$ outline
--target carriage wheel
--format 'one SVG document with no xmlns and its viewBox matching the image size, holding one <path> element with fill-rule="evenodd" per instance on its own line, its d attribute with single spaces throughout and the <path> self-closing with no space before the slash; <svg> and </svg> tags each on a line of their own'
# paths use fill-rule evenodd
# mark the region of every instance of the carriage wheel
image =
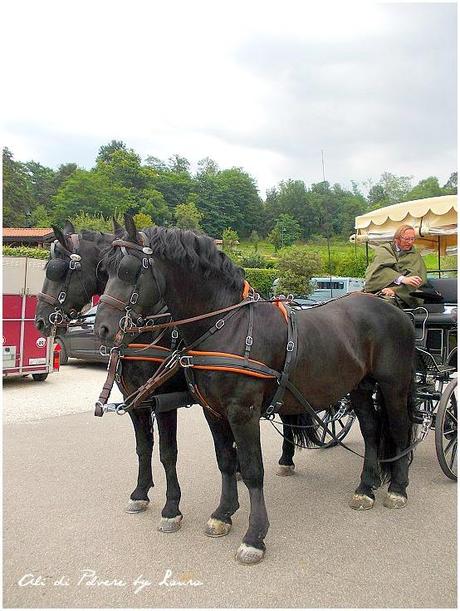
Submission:
<svg viewBox="0 0 460 611">
<path fill-rule="evenodd" d="M 435 440 L 437 457 L 442 470 L 448 478 L 457 481 L 457 377 L 451 380 L 442 394 L 438 407 L 435 426 Z"/>
<path fill-rule="evenodd" d="M 347 435 L 356 417 L 354 411 L 352 410 L 350 398 L 347 396 L 335 404 L 332 408 L 316 413 L 328 428 L 340 442 Z M 339 442 L 331 438 L 319 424 L 313 428 L 316 445 L 323 448 L 330 448 L 337 445 Z"/>
</svg>

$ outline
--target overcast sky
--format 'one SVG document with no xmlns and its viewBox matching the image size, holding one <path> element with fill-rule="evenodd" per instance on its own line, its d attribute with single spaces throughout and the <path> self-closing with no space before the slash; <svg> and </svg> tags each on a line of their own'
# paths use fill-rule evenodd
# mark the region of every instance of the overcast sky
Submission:
<svg viewBox="0 0 460 611">
<path fill-rule="evenodd" d="M 384 171 L 415 177 L 414 182 L 430 175 L 438 176 L 442 185 L 456 168 L 456 4 L 443 3 L 373 4 L 243 0 L 87 1 L 18 0 L 2 4 L 3 39 L 2 139 L 19 161 L 34 160 L 54 168 L 69 161 L 87 168 L 93 167 L 99 147 L 113 139 L 122 140 L 144 158 L 150 154 L 165 160 L 175 152 L 189 159 L 194 171 L 199 160 L 208 155 L 222 168 L 240 166 L 255 177 L 263 198 L 266 190 L 285 178 L 302 179 L 308 185 L 322 180 L 321 150 L 324 150 L 326 179 L 350 187 L 350 180 L 376 182 Z"/>
</svg>

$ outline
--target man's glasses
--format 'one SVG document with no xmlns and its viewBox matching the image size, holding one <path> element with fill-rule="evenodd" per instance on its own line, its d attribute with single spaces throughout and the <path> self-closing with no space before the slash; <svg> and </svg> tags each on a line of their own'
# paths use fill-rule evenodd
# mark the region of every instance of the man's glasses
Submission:
<svg viewBox="0 0 460 611">
<path fill-rule="evenodd" d="M 401 237 L 400 240 L 404 242 L 415 242 L 416 238 L 414 237 Z"/>
</svg>

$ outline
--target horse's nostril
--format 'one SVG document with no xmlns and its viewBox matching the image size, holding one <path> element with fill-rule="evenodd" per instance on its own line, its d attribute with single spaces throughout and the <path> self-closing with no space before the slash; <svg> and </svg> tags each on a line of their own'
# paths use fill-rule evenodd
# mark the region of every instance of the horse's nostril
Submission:
<svg viewBox="0 0 460 611">
<path fill-rule="evenodd" d="M 36 318 L 35 324 L 36 328 L 40 331 L 43 332 L 45 328 L 45 321 L 41 318 L 37 319 Z"/>
</svg>

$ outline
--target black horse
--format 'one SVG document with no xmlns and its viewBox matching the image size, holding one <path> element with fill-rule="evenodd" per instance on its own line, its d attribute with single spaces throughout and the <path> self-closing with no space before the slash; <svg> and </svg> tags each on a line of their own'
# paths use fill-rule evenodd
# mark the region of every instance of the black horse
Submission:
<svg viewBox="0 0 460 611">
<path fill-rule="evenodd" d="M 282 372 L 289 350 L 297 355 L 289 379 L 315 410 L 324 410 L 349 393 L 365 442 L 365 455 L 361 479 L 350 504 L 354 509 L 370 509 L 374 503 L 374 491 L 387 477 L 390 482 L 384 504 L 391 508 L 404 507 L 407 501 L 409 455 L 404 452 L 412 442 L 412 428 L 409 416 L 413 403 L 413 363 L 415 347 L 414 330 L 407 316 L 396 308 L 371 295 L 359 293 L 296 314 L 299 341 L 288 347 L 288 327 L 278 308 L 261 301 L 237 310 L 222 324 L 222 314 L 181 326 L 186 345 L 207 354 L 224 352 L 246 358 L 247 336 L 251 336 L 251 358 L 278 372 Z M 242 271 L 215 247 L 212 239 L 186 231 L 153 227 L 145 231 L 152 251 L 149 263 L 152 273 L 142 273 L 136 256 L 137 232 L 133 221 L 127 217 L 125 240 L 117 243 L 105 259 L 109 278 L 105 293 L 122 302 L 127 302 L 134 290 L 138 295 L 138 309 L 147 315 L 160 299 L 164 299 L 175 320 L 188 319 L 228 307 L 241 301 L 244 280 Z M 259 421 L 271 404 L 278 385 L 274 379 L 263 379 L 226 371 L 210 371 L 196 368 L 194 377 L 214 439 L 218 464 L 222 474 L 222 493 L 220 503 L 207 524 L 207 533 L 216 536 L 228 533 L 231 526 L 231 516 L 239 507 L 235 474 L 236 454 L 232 443 L 236 441 L 242 476 L 250 495 L 249 527 L 237 552 L 237 560 L 249 565 L 262 560 L 265 549 L 264 539 L 269 525 L 263 492 L 263 470 Z M 119 326 L 120 312 L 104 303 L 98 308 L 95 329 L 104 341 L 113 339 Z M 305 409 L 300 399 L 287 391 L 279 408 L 280 414 L 305 415 Z M 380 409 L 376 410 L 373 395 L 377 385 Z M 193 358 L 180 361 L 183 366 L 191 365 Z M 382 463 L 379 459 L 391 457 L 397 460 Z"/>
<path fill-rule="evenodd" d="M 63 230 L 53 227 L 58 242 L 47 265 L 46 275 L 36 311 L 35 323 L 40 332 L 47 336 L 51 334 L 53 326 L 49 318 L 64 325 L 67 319 L 76 315 L 94 296 L 103 293 L 108 277 L 101 264 L 102 254 L 112 243 L 115 235 L 85 230 L 78 236 L 72 224 L 68 221 Z M 176 472 L 177 454 L 177 409 L 166 412 L 158 413 L 156 417 L 159 432 L 160 458 L 165 470 L 167 484 L 166 503 L 163 509 L 159 530 L 163 532 L 174 532 L 180 528 L 182 516 L 179 507 L 181 492 Z M 135 435 L 138 460 L 138 475 L 136 487 L 130 495 L 130 499 L 125 511 L 129 513 L 138 513 L 147 509 L 149 501 L 148 491 L 154 486 L 151 461 L 153 448 L 153 431 L 151 409 L 140 409 L 130 413 Z M 127 360 L 123 362 L 120 390 L 125 398 L 152 376 L 158 365 L 149 361 Z M 184 376 L 181 372 L 161 388 L 161 393 L 184 392 L 186 388 Z M 153 333 L 145 333 L 136 338 L 136 342 L 148 344 L 154 340 Z M 167 348 L 171 345 L 171 332 L 167 332 L 157 345 Z M 73 271 L 69 272 L 69 266 L 72 260 L 69 253 L 74 254 Z M 64 291 L 66 296 L 61 304 L 57 298 Z"/>
</svg>

